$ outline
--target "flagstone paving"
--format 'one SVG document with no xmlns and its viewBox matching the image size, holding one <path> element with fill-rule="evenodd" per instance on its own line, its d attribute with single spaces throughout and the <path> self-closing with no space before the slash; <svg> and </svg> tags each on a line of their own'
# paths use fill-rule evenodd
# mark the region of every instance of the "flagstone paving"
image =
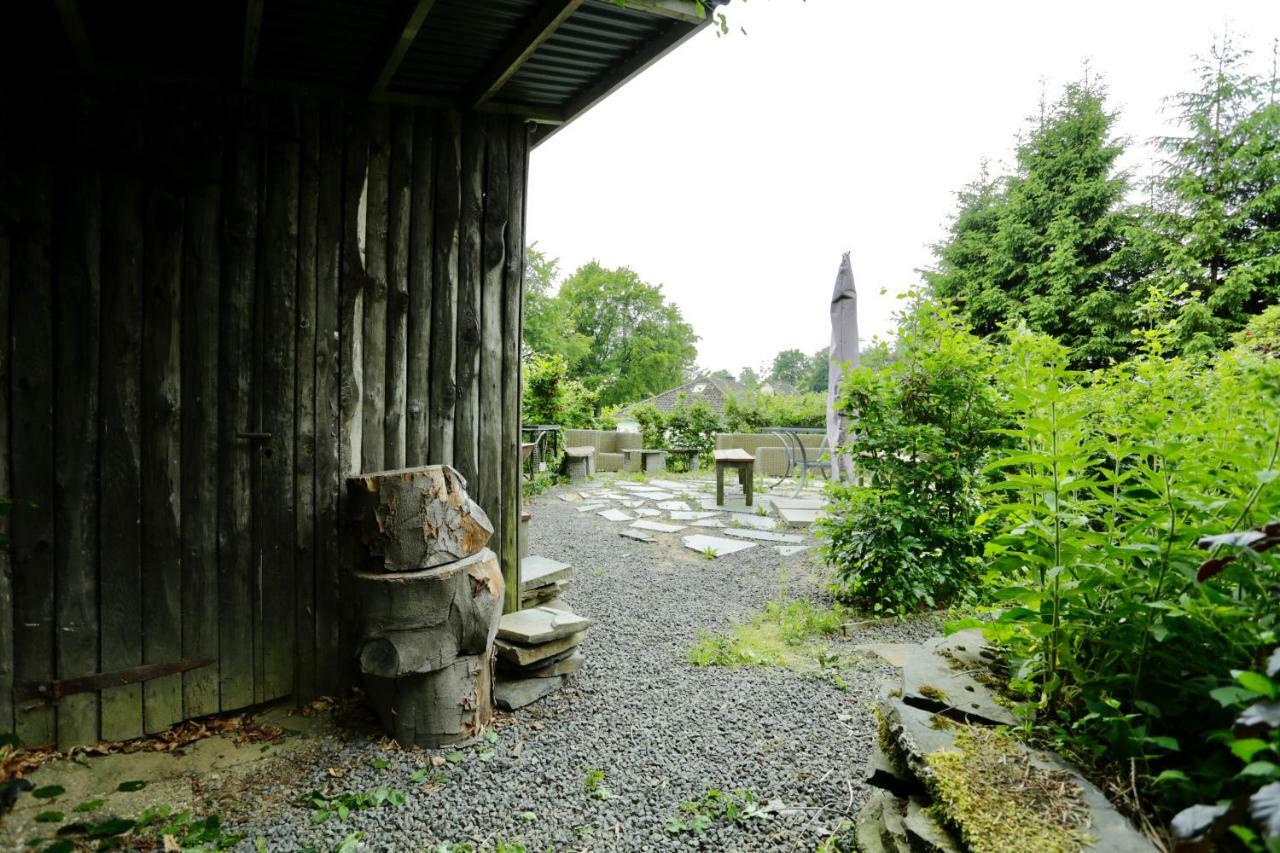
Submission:
<svg viewBox="0 0 1280 853">
<path fill-rule="evenodd" d="M 683 537 L 682 542 L 685 547 L 713 558 L 718 558 L 756 547 L 754 543 L 738 541 L 715 536 L 697 534 Z"/>
</svg>

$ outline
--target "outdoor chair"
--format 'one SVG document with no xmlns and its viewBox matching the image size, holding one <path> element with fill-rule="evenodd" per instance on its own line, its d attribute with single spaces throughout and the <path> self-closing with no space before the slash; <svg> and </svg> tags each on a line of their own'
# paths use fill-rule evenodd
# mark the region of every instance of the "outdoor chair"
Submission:
<svg viewBox="0 0 1280 853">
<path fill-rule="evenodd" d="M 786 470 L 773 487 L 777 488 L 783 481 L 792 476 L 794 472 L 798 472 L 799 479 L 793 497 L 798 496 L 806 485 L 811 470 L 818 470 L 825 479 L 830 479 L 831 469 L 828 441 L 825 431 L 819 448 L 807 447 L 800 438 L 801 434 L 817 434 L 819 430 L 802 428 L 777 427 L 768 429 L 768 432 L 778 437 L 786 451 L 787 459 Z"/>
</svg>

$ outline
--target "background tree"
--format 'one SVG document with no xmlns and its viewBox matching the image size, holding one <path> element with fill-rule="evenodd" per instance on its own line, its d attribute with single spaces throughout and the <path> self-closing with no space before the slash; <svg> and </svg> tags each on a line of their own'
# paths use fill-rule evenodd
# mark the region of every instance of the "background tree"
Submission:
<svg viewBox="0 0 1280 853">
<path fill-rule="evenodd" d="M 775 356 L 772 362 L 770 373 L 773 378 L 787 383 L 799 389 L 803 388 L 807 384 L 811 371 L 810 359 L 799 349 L 788 349 L 780 352 Z"/>
<path fill-rule="evenodd" d="M 829 349 L 825 347 L 813 353 L 809 361 L 809 369 L 804 387 L 810 391 L 827 391 L 828 387 L 830 363 L 829 358 Z"/>
<path fill-rule="evenodd" d="M 758 387 L 760 383 L 760 377 L 754 369 L 748 366 L 744 366 L 739 372 L 738 378 L 738 382 L 748 389 L 754 389 Z"/>
<path fill-rule="evenodd" d="M 571 364 L 571 374 L 597 393 L 600 404 L 606 406 L 642 399 L 678 385 L 695 362 L 697 336 L 676 305 L 666 302 L 660 287 L 645 283 L 629 268 L 607 269 L 594 260 L 579 269 L 561 285 L 558 298 L 569 320 L 570 328 L 588 344 L 584 356 Z"/>
<path fill-rule="evenodd" d="M 576 364 L 586 353 L 589 343 L 574 331 L 564 305 L 556 293 L 559 274 L 559 261 L 544 254 L 534 245 L 526 248 L 526 259 L 523 307 L 523 344 L 527 351 L 544 355 L 560 355 L 568 365 Z"/>
</svg>

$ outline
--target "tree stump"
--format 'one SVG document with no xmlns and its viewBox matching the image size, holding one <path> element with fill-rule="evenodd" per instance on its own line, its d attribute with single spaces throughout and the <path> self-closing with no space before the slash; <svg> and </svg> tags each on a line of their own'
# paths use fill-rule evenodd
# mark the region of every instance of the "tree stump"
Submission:
<svg viewBox="0 0 1280 853">
<path fill-rule="evenodd" d="M 400 745 L 433 748 L 465 742 L 478 737 L 492 719 L 492 652 L 458 657 L 450 665 L 434 671 L 397 678 L 383 678 L 367 674 L 365 680 L 370 698 L 384 727 Z"/>
<path fill-rule="evenodd" d="M 444 565 L 478 553 L 486 544 L 493 532 L 492 524 L 484 511 L 467 496 L 465 479 L 450 466 L 433 465 L 416 468 L 365 474 L 347 479 L 353 519 L 358 526 L 361 540 L 367 549 L 371 564 L 389 572 L 409 572 Z"/>
</svg>

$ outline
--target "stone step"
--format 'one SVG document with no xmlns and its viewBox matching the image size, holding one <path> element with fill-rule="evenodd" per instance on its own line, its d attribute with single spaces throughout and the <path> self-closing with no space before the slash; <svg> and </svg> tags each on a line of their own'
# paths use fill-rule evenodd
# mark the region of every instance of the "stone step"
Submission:
<svg viewBox="0 0 1280 853">
<path fill-rule="evenodd" d="M 572 573 L 572 568 L 569 564 L 541 556 L 530 556 L 521 560 L 520 568 L 521 588 L 522 596 L 531 590 L 547 586 L 568 579 Z"/>
<path fill-rule="evenodd" d="M 537 645 L 566 637 L 584 631 L 594 623 L 589 619 L 578 616 L 571 611 L 544 606 L 540 606 L 521 610 L 504 615 L 500 618 L 497 637 L 530 645 Z"/>
</svg>

